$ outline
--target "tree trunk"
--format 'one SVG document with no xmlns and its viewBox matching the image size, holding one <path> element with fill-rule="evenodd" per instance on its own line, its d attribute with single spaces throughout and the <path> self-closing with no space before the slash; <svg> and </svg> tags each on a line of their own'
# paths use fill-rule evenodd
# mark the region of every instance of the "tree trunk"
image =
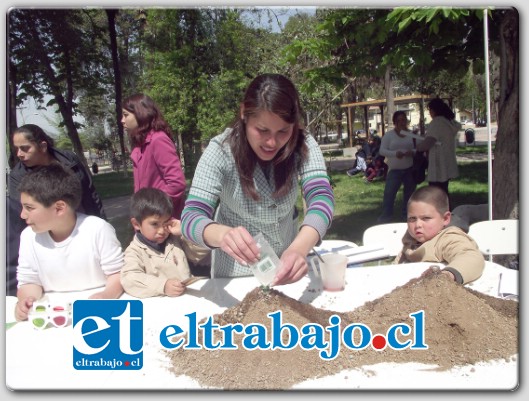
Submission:
<svg viewBox="0 0 529 401">
<path fill-rule="evenodd" d="M 391 78 L 391 66 L 387 64 L 385 75 L 385 88 L 386 98 L 387 115 L 386 117 L 387 121 L 387 125 L 389 128 L 392 124 L 392 119 L 394 111 L 394 99 L 393 82 Z M 382 125 L 386 123 L 386 121 L 382 121 Z M 382 133 L 386 130 L 382 129 Z"/>
<path fill-rule="evenodd" d="M 122 156 L 121 160 L 123 168 L 123 176 L 128 178 L 127 161 L 125 156 L 126 154 L 126 149 L 124 139 L 123 127 L 121 123 L 122 115 L 122 86 L 121 73 L 117 43 L 115 22 L 115 18 L 118 12 L 116 9 L 106 9 L 107 18 L 108 20 L 109 32 L 113 65 L 114 77 L 115 99 L 115 108 L 118 134 Z"/>
<path fill-rule="evenodd" d="M 501 23 L 500 30 L 501 65 L 500 70 L 500 90 L 498 124 L 494 155 L 492 192 L 493 190 L 493 219 L 519 218 L 519 102 L 519 16 L 515 9 L 507 11 Z"/>
<path fill-rule="evenodd" d="M 51 90 L 51 93 L 54 97 L 65 125 L 67 134 L 71 141 L 75 152 L 88 171 L 90 171 L 87 161 L 84 155 L 83 149 L 73 117 L 73 83 L 67 72 L 66 81 L 66 89 L 56 75 L 56 71 L 53 67 L 49 56 L 46 52 L 45 42 L 37 30 L 35 26 L 30 26 L 29 29 L 33 37 L 39 43 L 35 48 L 35 52 L 36 60 L 42 64 L 43 68 L 43 74 L 47 84 Z M 64 96 L 62 90 L 65 89 L 67 96 L 67 100 Z M 67 53 L 67 49 L 63 50 Z"/>
<path fill-rule="evenodd" d="M 11 169 L 16 164 L 17 158 L 14 149 L 12 134 L 17 127 L 18 126 L 16 112 L 16 68 L 10 60 L 9 65 L 8 96 L 8 105 L 9 103 L 8 112 L 8 135 L 9 149 L 8 164 Z"/>
</svg>

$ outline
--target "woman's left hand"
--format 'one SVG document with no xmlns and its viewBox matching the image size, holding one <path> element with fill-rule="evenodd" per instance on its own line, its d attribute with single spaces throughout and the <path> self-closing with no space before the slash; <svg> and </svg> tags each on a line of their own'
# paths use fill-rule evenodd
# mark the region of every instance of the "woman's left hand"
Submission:
<svg viewBox="0 0 529 401">
<path fill-rule="evenodd" d="M 292 283 L 298 281 L 304 276 L 305 276 L 308 270 L 308 265 L 306 260 L 306 256 L 294 250 L 288 249 L 283 252 L 281 258 L 282 266 L 276 275 L 272 285 L 279 285 Z"/>
</svg>

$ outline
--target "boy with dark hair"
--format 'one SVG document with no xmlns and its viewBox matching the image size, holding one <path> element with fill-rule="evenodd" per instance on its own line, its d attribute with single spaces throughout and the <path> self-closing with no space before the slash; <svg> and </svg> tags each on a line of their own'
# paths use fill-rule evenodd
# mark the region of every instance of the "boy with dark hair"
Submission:
<svg viewBox="0 0 529 401">
<path fill-rule="evenodd" d="M 119 273 L 123 263 L 123 253 L 113 227 L 103 219 L 76 212 L 82 194 L 80 180 L 72 173 L 66 170 L 59 163 L 53 163 L 47 166 L 40 167 L 25 176 L 18 187 L 22 206 L 21 217 L 28 225 L 21 234 L 19 258 L 17 271 L 18 287 L 17 293 L 18 301 L 15 311 L 16 320 L 25 320 L 34 302 L 42 297 L 44 293 L 55 291 L 67 292 L 88 290 L 103 287 L 102 291 L 92 294 L 89 298 L 118 298 L 123 291 L 119 278 Z"/>
<path fill-rule="evenodd" d="M 458 283 L 463 284 L 476 280 L 482 275 L 485 263 L 484 258 L 475 241 L 458 227 L 448 227 L 451 217 L 447 193 L 438 187 L 432 186 L 426 186 L 418 189 L 411 195 L 407 207 L 407 219 L 408 229 L 403 238 L 403 248 L 395 263 L 432 262 L 442 263 L 447 265 L 442 271 Z"/>
<path fill-rule="evenodd" d="M 125 251 L 124 266 L 121 272 L 121 282 L 126 292 L 134 297 L 141 298 L 164 295 L 173 297 L 183 294 L 186 285 L 192 277 L 188 260 L 192 262 L 199 263 L 209 257 L 210 251 L 193 244 L 181 237 L 181 228 L 179 220 L 172 218 L 173 205 L 169 196 L 163 191 L 153 188 L 142 188 L 133 195 L 131 202 L 131 221 L 136 233 L 131 243 Z"/>
</svg>

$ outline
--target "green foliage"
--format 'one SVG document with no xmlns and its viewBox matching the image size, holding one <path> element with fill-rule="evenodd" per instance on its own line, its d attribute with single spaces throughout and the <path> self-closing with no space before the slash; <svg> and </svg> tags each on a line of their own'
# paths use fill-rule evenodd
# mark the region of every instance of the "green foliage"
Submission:
<svg viewBox="0 0 529 401">
<path fill-rule="evenodd" d="M 304 71 L 305 81 L 302 87 L 309 92 L 315 92 L 318 84 L 324 81 L 338 88 L 348 81 L 354 81 L 356 100 L 363 100 L 368 88 L 383 79 L 387 66 L 391 66 L 394 76 L 412 91 L 421 93 L 446 94 L 456 97 L 463 92 L 464 79 L 472 63 L 475 72 L 479 72 L 483 65 L 483 49 L 482 24 L 483 10 L 448 7 L 399 7 L 392 9 L 331 9 L 320 12 L 318 16 L 321 22 L 315 26 L 313 34 L 305 38 L 295 39 L 284 48 L 284 60 L 294 65 L 300 57 L 307 56 L 312 62 Z M 497 28 L 493 28 L 491 32 L 497 32 Z"/>
<path fill-rule="evenodd" d="M 198 144 L 221 132 L 235 117 L 244 88 L 251 79 L 261 72 L 281 72 L 291 77 L 298 87 L 311 131 L 317 135 L 326 128 L 337 130 L 342 119 L 340 103 L 384 96 L 383 79 L 387 67 L 391 66 L 394 78 L 409 91 L 426 92 L 463 97 L 470 92 L 478 99 L 484 98 L 479 81 L 470 86 L 467 76 L 471 67 L 474 74 L 483 70 L 482 25 L 483 10 L 451 7 L 400 7 L 392 9 L 360 8 L 318 8 L 314 16 L 300 11 L 290 17 L 281 32 L 272 32 L 270 23 L 285 13 L 286 9 L 259 8 L 173 8 L 119 9 L 116 20 L 124 96 L 139 92 L 150 94 L 160 106 L 174 133 L 182 137 L 186 156 L 195 155 Z M 16 67 L 18 102 L 27 96 L 43 99 L 45 94 L 53 94 L 48 105 L 56 108 L 60 93 L 66 101 L 66 113 L 82 115 L 83 119 L 76 122 L 91 143 L 101 143 L 99 136 L 110 128 L 110 139 L 114 141 L 117 128 L 113 72 L 106 12 L 100 9 L 15 9 L 9 12 L 9 43 L 10 67 Z M 500 14 L 491 9 L 491 37 L 495 39 Z M 48 77 L 49 67 L 56 72 L 55 80 Z M 48 58 L 49 66 L 41 57 L 43 49 Z M 62 118 L 56 125 L 64 125 L 64 107 Z"/>
<path fill-rule="evenodd" d="M 201 140 L 205 141 L 218 134 L 236 118 L 240 102 L 245 89 L 249 82 L 248 78 L 244 76 L 243 71 L 231 71 L 227 70 L 214 77 L 208 82 L 204 82 L 204 93 L 209 92 L 209 96 L 204 97 L 198 107 L 198 128 L 201 133 Z"/>
</svg>

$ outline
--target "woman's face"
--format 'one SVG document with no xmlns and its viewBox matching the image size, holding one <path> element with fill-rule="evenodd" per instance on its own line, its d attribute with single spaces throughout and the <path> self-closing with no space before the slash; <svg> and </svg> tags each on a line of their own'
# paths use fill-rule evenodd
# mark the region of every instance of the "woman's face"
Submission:
<svg viewBox="0 0 529 401">
<path fill-rule="evenodd" d="M 398 130 L 404 130 L 407 128 L 408 122 L 407 118 L 405 115 L 399 114 L 396 119 L 395 124 L 395 128 Z"/>
<path fill-rule="evenodd" d="M 134 130 L 138 127 L 138 123 L 134 114 L 128 111 L 129 110 L 122 109 L 122 117 L 121 122 L 123 126 L 126 131 L 131 132 Z"/>
<path fill-rule="evenodd" d="M 258 157 L 260 159 L 264 161 L 270 161 L 276 156 L 280 149 L 284 147 L 290 139 L 293 133 L 294 124 L 285 122 L 280 116 L 268 111 L 261 111 L 256 114 L 249 117 L 246 122 L 246 133 L 247 139 L 251 147 Z"/>
<path fill-rule="evenodd" d="M 23 133 L 15 133 L 13 136 L 13 143 L 16 150 L 16 154 L 20 161 L 27 167 L 32 167 L 47 164 L 48 154 L 47 145 L 44 141 L 38 144 L 34 142 L 28 140 Z"/>
</svg>

